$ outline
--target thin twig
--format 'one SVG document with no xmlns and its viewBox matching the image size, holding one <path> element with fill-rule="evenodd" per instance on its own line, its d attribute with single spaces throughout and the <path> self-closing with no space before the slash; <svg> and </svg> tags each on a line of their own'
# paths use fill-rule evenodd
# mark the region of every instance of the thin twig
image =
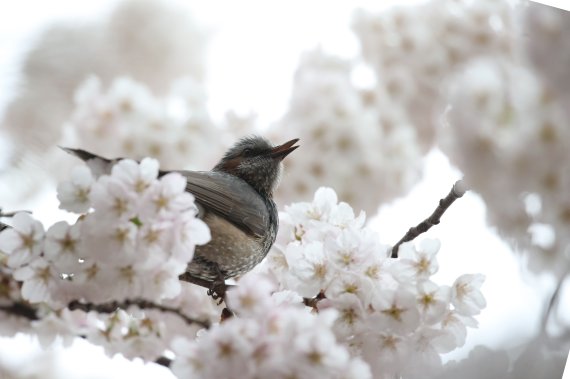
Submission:
<svg viewBox="0 0 570 379">
<path fill-rule="evenodd" d="M 224 298 L 227 291 L 236 286 L 235 285 L 223 283 L 223 288 L 219 285 L 216 286 L 214 282 L 192 276 L 187 271 L 179 276 L 179 280 L 194 284 L 205 288 L 209 290 L 209 295 L 211 295 L 210 291 L 215 293 L 218 292 L 219 297 L 213 297 L 215 301 L 219 298 Z"/>
<path fill-rule="evenodd" d="M 198 285 L 199 286 L 209 289 L 211 288 L 212 283 L 213 282 L 202 279 L 191 276 L 190 273 L 186 272 L 180 275 L 179 276 L 179 280 Z"/>
<path fill-rule="evenodd" d="M 154 362 L 165 367 L 170 368 L 171 362 L 172 364 L 172 359 L 163 356 L 158 358 L 157 358 Z"/>
<path fill-rule="evenodd" d="M 431 215 L 415 227 L 411 227 L 401 240 L 392 248 L 391 257 L 396 259 L 398 256 L 398 250 L 400 245 L 405 242 L 411 241 L 421 234 L 429 230 L 433 226 L 439 224 L 440 219 L 449 206 L 456 200 L 464 195 L 466 191 L 465 185 L 462 180 L 458 180 L 453 186 L 451 190 L 447 196 L 439 201 L 439 203 L 437 207 Z"/>
<path fill-rule="evenodd" d="M 4 212 L 3 213 L 2 208 L 0 208 L 0 217 L 5 217 L 7 218 L 15 216 L 18 213 L 23 212 L 27 213 L 32 214 L 32 212 L 27 210 L 14 211 L 10 212 Z"/>
<path fill-rule="evenodd" d="M 86 312 L 93 311 L 101 313 L 111 313 L 115 311 L 119 308 L 125 309 L 131 306 L 136 306 L 141 309 L 153 309 L 168 313 L 174 314 L 182 319 L 188 324 L 195 324 L 205 328 L 210 328 L 210 322 L 205 320 L 199 320 L 181 313 L 179 309 L 174 308 L 158 304 L 142 299 L 136 299 L 132 300 L 128 299 L 122 302 L 116 301 L 99 304 L 87 303 L 83 303 L 77 300 L 71 301 L 68 305 L 69 310 L 82 310 Z M 7 305 L 0 305 L 0 311 L 13 315 L 25 318 L 31 321 L 35 321 L 40 319 L 37 313 L 37 309 L 27 303 L 17 301 Z"/>
<path fill-rule="evenodd" d="M 179 276 L 179 280 L 194 284 L 208 289 L 208 295 L 212 297 L 215 300 L 221 299 L 217 304 L 218 305 L 225 301 L 225 296 L 228 290 L 237 287 L 237 285 L 229 284 L 225 283 L 223 280 L 219 283 L 214 282 L 198 278 L 192 276 L 187 271 Z M 222 309 L 220 317 L 220 322 L 223 322 L 235 316 L 235 312 L 228 307 L 226 302 L 226 307 Z"/>
<path fill-rule="evenodd" d="M 220 317 L 220 322 L 224 322 L 234 317 L 235 315 L 235 314 L 230 308 L 226 307 L 222 310 Z"/>
<path fill-rule="evenodd" d="M 546 334 L 546 330 L 548 322 L 554 311 L 559 301 L 559 298 L 562 287 L 566 279 L 570 273 L 566 272 L 559 280 L 554 291 L 553 292 L 550 298 L 546 309 L 543 315 L 541 329 L 542 333 Z"/>
<path fill-rule="evenodd" d="M 25 318 L 31 321 L 39 320 L 39 316 L 37 314 L 37 309 L 28 304 L 24 302 L 15 302 L 9 305 L 0 305 L 0 311 L 13 315 Z"/>
<path fill-rule="evenodd" d="M 101 304 L 85 303 L 75 300 L 68 304 L 68 309 L 73 310 L 79 309 L 86 312 L 93 311 L 101 313 L 111 313 L 115 311 L 119 308 L 125 309 L 131 306 L 135 306 L 141 309 L 152 309 L 162 311 L 162 312 L 174 314 L 182 319 L 188 324 L 195 324 L 207 329 L 210 327 L 210 322 L 206 320 L 202 320 L 196 319 L 181 313 L 179 309 L 174 308 L 154 303 L 150 301 L 142 299 L 127 299 L 121 302 L 115 301 Z"/>
<path fill-rule="evenodd" d="M 315 297 L 311 298 L 303 298 L 303 303 L 307 306 L 308 306 L 314 309 L 312 310 L 318 311 L 318 307 L 317 306 L 320 301 L 326 298 L 326 297 L 323 291 L 320 291 Z"/>
</svg>

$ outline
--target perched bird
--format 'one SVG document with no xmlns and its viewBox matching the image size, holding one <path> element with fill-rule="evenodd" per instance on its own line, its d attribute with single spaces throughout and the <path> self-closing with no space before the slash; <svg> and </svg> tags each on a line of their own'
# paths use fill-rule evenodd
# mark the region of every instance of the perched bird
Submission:
<svg viewBox="0 0 570 379">
<path fill-rule="evenodd" d="M 295 146 L 299 139 L 294 139 L 278 146 L 273 146 L 264 138 L 257 136 L 242 139 L 229 149 L 224 156 L 211 171 L 175 171 L 187 178 L 186 190 L 194 195 L 199 211 L 198 215 L 210 228 L 212 239 L 208 244 L 196 248 L 193 260 L 188 264 L 186 273 L 181 275 L 181 279 L 209 288 L 209 293 L 216 299 L 224 296 L 226 279 L 245 274 L 262 261 L 275 241 L 278 225 L 277 209 L 272 197 L 282 172 L 282 160 L 299 146 Z M 110 172 L 111 167 L 120 159 L 109 160 L 80 149 L 62 148 L 66 151 L 86 161 L 89 166 L 101 172 Z M 169 171 L 161 171 L 159 175 L 165 175 Z"/>
</svg>

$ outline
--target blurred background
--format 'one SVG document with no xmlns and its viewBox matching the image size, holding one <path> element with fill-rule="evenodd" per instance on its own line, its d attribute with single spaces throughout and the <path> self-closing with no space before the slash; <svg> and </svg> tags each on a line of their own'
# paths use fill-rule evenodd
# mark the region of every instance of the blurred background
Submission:
<svg viewBox="0 0 570 379">
<path fill-rule="evenodd" d="M 427 236 L 441 239 L 439 282 L 450 283 L 462 273 L 482 273 L 487 276 L 483 289 L 488 305 L 478 319 L 480 328 L 469 331 L 465 347 L 446 356 L 446 360 L 464 359 L 478 344 L 500 352 L 479 349 L 475 358 L 540 356 L 556 372 L 566 360 L 570 316 L 570 290 L 564 282 L 568 272 L 567 225 L 549 213 L 567 203 L 563 196 L 552 196 L 532 179 L 547 168 L 527 164 L 517 172 L 516 163 L 534 151 L 536 135 L 525 132 L 536 127 L 544 141 L 554 129 L 557 149 L 568 150 L 568 83 L 555 79 L 566 72 L 568 57 L 561 48 L 569 23 L 567 13 L 513 1 L 322 1 L 277 3 L 251 0 L 195 2 L 156 0 L 115 1 L 24 0 L 4 6 L 0 18 L 0 206 L 4 211 L 29 210 L 47 226 L 71 216 L 58 209 L 55 187 L 79 163 L 58 149 L 58 145 L 83 148 L 105 156 L 156 157 L 164 168 L 210 169 L 228 146 L 242 136 L 259 132 L 277 144 L 299 136 L 302 146 L 288 162 L 276 200 L 280 208 L 292 202 L 310 200 L 318 186 L 330 186 L 358 212 L 362 208 L 384 243 L 395 244 L 409 228 L 429 215 L 458 179 L 465 175 L 473 189 L 454 204 Z M 173 377 L 169 371 L 155 365 L 106 357 L 101 349 L 78 340 L 69 348 L 41 349 L 34 337 L 12 335 L 0 338 L 0 377 L 118 378 L 127 373 L 141 377 Z M 553 144 L 537 155 L 544 165 L 566 167 L 567 153 L 550 154 Z M 555 190 L 562 195 L 569 184 L 563 174 L 553 173 L 562 183 Z M 546 312 L 557 288 L 554 311 Z M 509 111 L 495 110 L 492 105 L 505 103 Z M 41 370 L 27 365 L 33 359 Z M 524 115 L 532 110 L 536 120 Z M 519 100 L 516 92 L 529 95 Z M 552 355 L 551 349 L 565 353 Z"/>
</svg>

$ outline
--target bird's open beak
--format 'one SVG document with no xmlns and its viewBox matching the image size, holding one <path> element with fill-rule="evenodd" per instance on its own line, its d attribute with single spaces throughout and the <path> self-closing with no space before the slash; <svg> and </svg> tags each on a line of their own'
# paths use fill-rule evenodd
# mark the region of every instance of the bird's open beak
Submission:
<svg viewBox="0 0 570 379">
<path fill-rule="evenodd" d="M 270 155 L 271 157 L 280 159 L 284 159 L 286 156 L 299 147 L 300 146 L 292 146 L 300 140 L 297 138 L 292 140 L 291 140 L 281 145 L 275 147 L 271 150 Z"/>
</svg>

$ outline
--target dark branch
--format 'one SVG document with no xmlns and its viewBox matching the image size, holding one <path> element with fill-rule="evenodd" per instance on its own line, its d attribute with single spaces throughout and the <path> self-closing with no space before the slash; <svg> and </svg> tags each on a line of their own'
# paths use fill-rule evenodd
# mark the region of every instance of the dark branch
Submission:
<svg viewBox="0 0 570 379">
<path fill-rule="evenodd" d="M 3 231 L 5 229 L 10 228 L 12 227 L 8 225 L 1 222 L 0 223 L 0 231 Z"/>
<path fill-rule="evenodd" d="M 39 317 L 37 314 L 37 310 L 30 305 L 24 302 L 15 302 L 9 305 L 0 305 L 0 311 L 13 315 L 25 318 L 31 321 L 35 321 L 39 319 Z"/>
<path fill-rule="evenodd" d="M 222 310 L 220 318 L 220 322 L 224 322 L 234 317 L 235 315 L 235 314 L 232 310 L 227 307 L 226 307 Z"/>
<path fill-rule="evenodd" d="M 236 285 L 226 284 L 222 279 L 219 281 L 210 281 L 192 276 L 187 271 L 179 276 L 179 280 L 194 284 L 208 289 L 208 295 L 212 296 L 216 300 L 225 298 L 225 295 L 228 290 Z"/>
<path fill-rule="evenodd" d="M 0 217 L 5 217 L 7 218 L 15 216 L 17 213 L 24 212 L 31 214 L 33 212 L 26 210 L 17 211 L 9 212 L 4 212 L 3 213 L 2 208 L 0 208 Z"/>
<path fill-rule="evenodd" d="M 554 291 L 553 292 L 550 298 L 542 319 L 542 333 L 546 333 L 547 324 L 550 318 L 554 312 L 560 300 L 560 293 L 563 285 L 570 273 L 566 272 L 559 280 Z"/>
<path fill-rule="evenodd" d="M 303 298 L 303 303 L 307 306 L 308 306 L 314 309 L 312 310 L 318 311 L 318 307 L 317 306 L 318 302 L 326 298 L 326 297 L 323 291 L 320 291 L 315 297 L 311 298 Z"/>
<path fill-rule="evenodd" d="M 188 324 L 195 324 L 205 328 L 210 328 L 210 322 L 208 321 L 195 319 L 182 313 L 178 309 L 158 304 L 142 299 L 136 299 L 132 300 L 128 299 L 121 302 L 115 301 L 107 303 L 98 304 L 88 303 L 83 303 L 77 300 L 71 301 L 68 305 L 69 310 L 81 310 L 86 312 L 93 311 L 101 313 L 111 313 L 120 308 L 126 309 L 131 306 L 136 306 L 141 309 L 153 309 L 168 313 L 174 314 L 182 319 Z M 35 321 L 40 319 L 37 313 L 37 309 L 27 303 L 16 301 L 8 305 L 0 305 L 0 311 L 16 316 L 25 318 L 31 321 Z"/>
<path fill-rule="evenodd" d="M 451 190 L 447 196 L 439 201 L 439 203 L 437 207 L 431 215 L 415 227 L 411 227 L 401 240 L 392 248 L 391 257 L 396 259 L 398 256 L 398 250 L 400 245 L 405 242 L 411 241 L 421 234 L 429 230 L 433 226 L 439 224 L 441 217 L 450 205 L 456 200 L 464 195 L 466 191 L 465 185 L 462 180 L 458 180 L 453 186 Z"/>
<path fill-rule="evenodd" d="M 155 360 L 154 362 L 165 367 L 170 368 L 171 362 L 172 364 L 172 359 L 162 356 Z"/>
<path fill-rule="evenodd" d="M 210 289 L 212 285 L 212 282 L 207 280 L 202 279 L 191 276 L 190 273 L 186 272 L 180 275 L 179 276 L 179 280 L 198 285 L 205 288 Z"/>
<path fill-rule="evenodd" d="M 93 311 L 101 313 L 110 313 L 114 312 L 119 308 L 126 309 L 131 306 L 135 306 L 141 309 L 152 309 L 162 311 L 162 312 L 174 314 L 182 319 L 188 324 L 195 324 L 205 328 L 210 328 L 210 322 L 206 320 L 200 320 L 193 318 L 181 313 L 179 309 L 174 308 L 158 304 L 142 299 L 128 299 L 121 302 L 115 301 L 101 304 L 85 303 L 75 300 L 69 303 L 67 307 L 71 310 L 75 310 L 78 309 L 86 312 Z"/>
</svg>

